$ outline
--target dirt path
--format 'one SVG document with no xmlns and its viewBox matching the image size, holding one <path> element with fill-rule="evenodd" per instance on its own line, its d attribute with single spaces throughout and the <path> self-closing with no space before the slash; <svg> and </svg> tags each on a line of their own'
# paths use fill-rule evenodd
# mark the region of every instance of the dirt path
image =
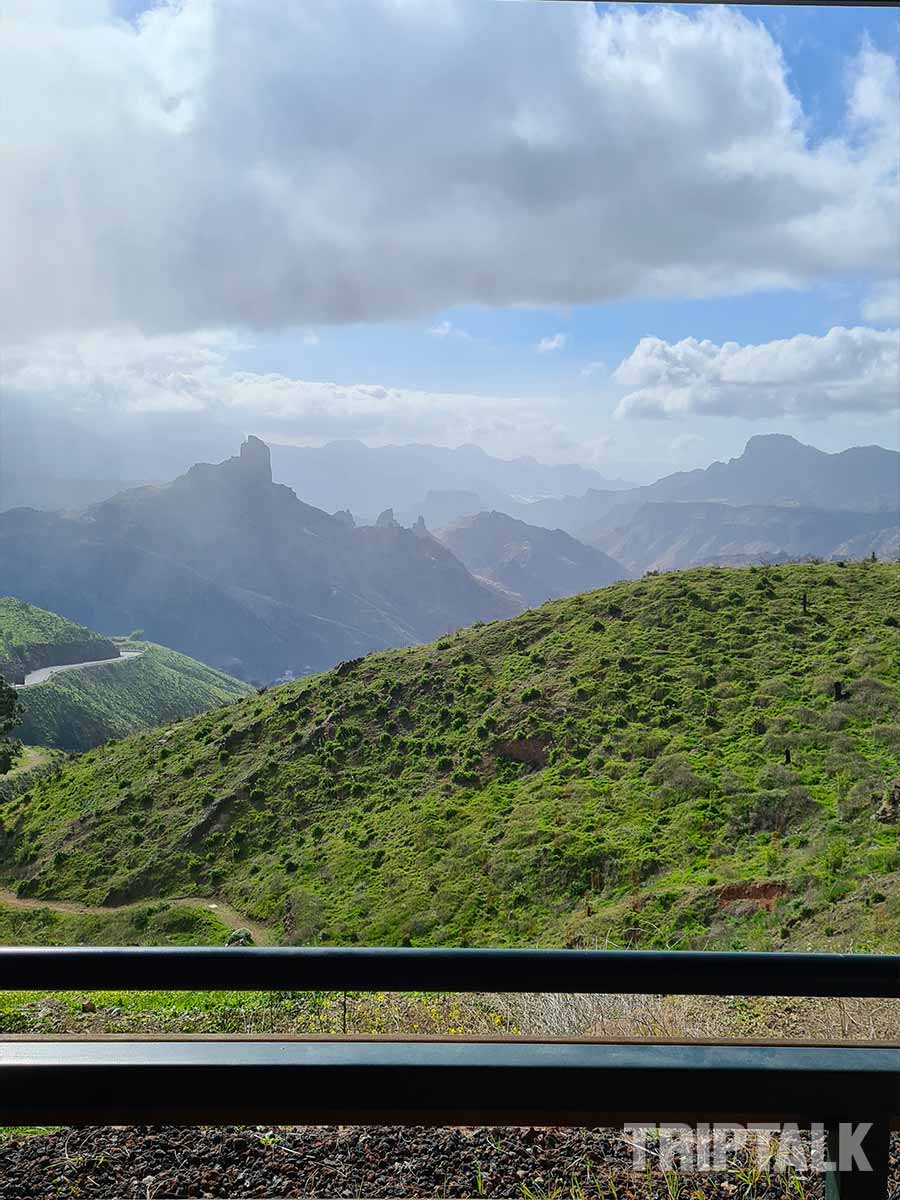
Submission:
<svg viewBox="0 0 900 1200">
<path fill-rule="evenodd" d="M 252 921 L 221 900 L 192 896 L 151 898 L 119 906 L 90 906 L 68 901 L 57 901 L 20 897 L 10 890 L 0 887 L 0 905 L 22 910 L 33 910 L 44 909 L 56 912 L 89 916 L 103 916 L 140 907 L 149 903 L 162 903 L 183 907 L 202 907 L 211 911 L 232 929 L 244 928 L 249 930 L 257 945 L 269 945 L 269 932 L 263 925 Z"/>
</svg>

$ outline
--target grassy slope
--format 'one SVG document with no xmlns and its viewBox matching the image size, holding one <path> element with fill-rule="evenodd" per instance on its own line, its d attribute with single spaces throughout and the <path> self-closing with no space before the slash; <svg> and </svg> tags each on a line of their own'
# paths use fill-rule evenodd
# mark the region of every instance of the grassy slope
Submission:
<svg viewBox="0 0 900 1200">
<path fill-rule="evenodd" d="M 374 655 L 354 666 L 280 687 L 205 716 L 93 751 L 0 808 L 0 877 L 23 893 L 99 902 L 220 889 L 240 911 L 283 927 L 286 938 L 335 942 L 639 944 L 750 946 L 820 943 L 900 946 L 900 855 L 896 825 L 876 820 L 875 810 L 900 767 L 900 565 L 865 563 L 690 571 L 619 584 L 420 647 Z M 721 897 L 723 884 L 776 881 L 786 892 L 770 912 L 748 899 Z M 510 761 L 504 739 L 524 737 L 544 766 Z M 845 682 L 851 699 L 835 703 L 833 680 Z"/>
<path fill-rule="evenodd" d="M 145 650 L 139 658 L 83 670 L 59 672 L 44 683 L 19 691 L 25 719 L 15 733 L 25 741 L 72 750 L 84 750 L 112 738 L 121 738 L 139 729 L 196 714 L 249 693 L 252 689 L 231 677 L 172 650 L 149 643 L 122 643 L 122 648 Z"/>
</svg>

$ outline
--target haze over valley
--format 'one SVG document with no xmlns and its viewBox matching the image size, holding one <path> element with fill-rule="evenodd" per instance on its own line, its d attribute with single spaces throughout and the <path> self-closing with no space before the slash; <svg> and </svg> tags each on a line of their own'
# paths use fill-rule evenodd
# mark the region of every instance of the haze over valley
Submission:
<svg viewBox="0 0 900 1200">
<path fill-rule="evenodd" d="M 453 452 L 422 446 L 369 449 L 358 443 L 327 445 L 318 450 L 277 447 L 274 459 L 295 486 L 275 482 L 270 448 L 252 435 L 222 464 L 198 463 L 170 483 L 127 489 L 78 511 L 53 509 L 52 487 L 41 505 L 0 512 L 0 591 L 99 630 L 119 632 L 141 627 L 150 639 L 256 684 L 304 675 L 383 648 L 426 641 L 478 621 L 489 621 L 647 571 L 702 566 L 868 557 L 897 558 L 900 541 L 900 453 L 872 446 L 827 455 L 784 435 L 757 435 L 737 459 L 667 476 L 643 488 L 604 480 L 588 468 L 544 466 L 533 459 L 506 461 L 466 446 Z M 328 512 L 307 501 L 307 492 L 317 499 L 344 496 L 393 502 L 377 514 L 354 514 L 352 502 Z"/>
</svg>

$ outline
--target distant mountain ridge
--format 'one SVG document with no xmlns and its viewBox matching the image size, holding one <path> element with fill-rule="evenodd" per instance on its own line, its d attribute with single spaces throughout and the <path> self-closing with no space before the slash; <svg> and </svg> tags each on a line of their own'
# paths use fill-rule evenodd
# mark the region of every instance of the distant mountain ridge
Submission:
<svg viewBox="0 0 900 1200">
<path fill-rule="evenodd" d="M 900 511 L 900 453 L 876 445 L 851 448 L 831 455 L 783 434 L 767 434 L 750 437 L 741 456 L 700 469 L 670 474 L 652 484 L 623 491 L 592 489 L 580 496 L 570 495 L 516 507 L 514 515 L 532 524 L 563 528 L 574 536 L 594 540 L 598 523 L 619 528 L 646 503 L 712 502 L 736 506 L 801 507 L 831 511 L 886 513 Z"/>
<path fill-rule="evenodd" d="M 900 539 L 900 453 L 877 446 L 856 447 L 831 455 L 785 435 L 771 434 L 752 437 L 739 457 L 700 470 L 674 473 L 650 485 L 621 492 L 590 490 L 583 495 L 551 499 L 515 508 L 515 515 L 535 525 L 560 528 L 620 561 L 632 575 L 648 569 L 673 569 L 715 563 L 721 565 L 827 557 L 895 556 Z"/>
<path fill-rule="evenodd" d="M 547 467 L 530 459 L 498 460 L 469 445 L 450 450 L 424 446 L 368 448 L 359 443 L 334 443 L 311 450 L 275 446 L 275 457 L 329 501 L 330 512 L 300 499 L 287 485 L 274 483 L 271 450 L 249 437 L 238 456 L 217 464 L 197 463 L 170 483 L 131 489 L 74 514 L 19 509 L 0 514 L 0 592 L 7 591 L 96 629 L 145 628 L 154 640 L 242 678 L 260 682 L 316 671 L 374 650 L 421 642 L 468 624 L 512 615 L 518 606 L 597 585 L 617 569 L 627 574 L 692 565 L 784 561 L 815 557 L 896 557 L 900 543 L 900 453 L 871 445 L 828 454 L 780 433 L 751 437 L 741 455 L 698 471 L 676 472 L 648 486 L 618 489 L 585 467 Z M 585 544 L 567 549 L 508 525 L 515 520 Z M 426 534 L 458 523 L 469 522 L 453 542 Z M 494 513 L 489 550 L 474 517 Z M 602 568 L 590 555 L 602 552 L 615 562 Z M 527 491 L 558 493 L 528 500 Z M 413 496 L 406 510 L 396 497 Z M 427 530 L 409 528 L 422 517 Z"/>
<path fill-rule="evenodd" d="M 119 494 L 75 516 L 15 510 L 0 514 L 0 588 L 96 628 L 145 628 L 148 637 L 243 678 L 268 681 L 287 672 L 304 674 L 375 649 L 420 642 L 464 625 L 515 613 L 515 603 L 479 581 L 440 543 L 397 526 L 359 529 L 300 500 L 288 487 L 273 483 L 268 447 L 253 436 L 242 444 L 240 455 L 217 465 L 198 464 L 168 485 L 143 487 Z"/>
<path fill-rule="evenodd" d="M 682 502 L 671 503 L 653 502 L 644 504 L 618 528 L 608 528 L 615 518 L 615 509 L 595 533 L 584 535 L 593 544 L 619 559 L 632 575 L 651 569 L 672 570 L 712 564 L 725 565 L 795 561 L 807 558 L 867 557 L 877 546 L 887 547 L 889 537 L 900 529 L 900 512 L 880 513 L 831 512 L 807 507 L 787 506 L 733 505 L 717 502 Z"/>
<path fill-rule="evenodd" d="M 460 519 L 435 534 L 473 573 L 488 579 L 521 597 L 525 607 L 536 607 L 548 600 L 562 598 L 598 588 L 626 577 L 627 573 L 623 566 L 601 551 L 577 540 L 561 530 L 549 530 L 530 525 L 495 510 Z"/>
<path fill-rule="evenodd" d="M 271 447 L 274 478 L 294 488 L 301 495 L 328 512 L 346 508 L 368 520 L 389 506 L 410 521 L 418 515 L 422 499 L 430 491 L 477 494 L 476 510 L 487 507 L 508 511 L 510 507 L 536 498 L 585 492 L 588 488 L 625 489 L 632 486 L 621 479 L 607 479 L 599 471 L 580 465 L 547 465 L 527 456 L 508 460 L 491 456 L 475 444 L 450 448 L 421 444 L 370 447 L 358 441 L 334 441 L 318 447 L 299 447 L 274 443 Z M 466 514 L 452 511 L 446 519 Z"/>
<path fill-rule="evenodd" d="M 711 500 L 734 504 L 797 505 L 836 511 L 881 512 L 900 509 L 900 453 L 874 445 L 855 447 L 831 454 L 802 443 L 790 436 L 782 434 L 767 434 L 750 437 L 742 454 L 726 463 L 716 462 L 704 469 L 670 475 L 640 490 L 644 499 L 689 501 Z"/>
</svg>

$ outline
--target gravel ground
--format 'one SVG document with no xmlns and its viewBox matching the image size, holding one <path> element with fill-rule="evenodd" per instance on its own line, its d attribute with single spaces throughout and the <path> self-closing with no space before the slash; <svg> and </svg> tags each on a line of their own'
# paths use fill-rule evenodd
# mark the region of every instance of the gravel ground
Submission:
<svg viewBox="0 0 900 1200">
<path fill-rule="evenodd" d="M 823 1196 L 821 1178 L 775 1175 L 752 1179 L 737 1166 L 725 1174 L 667 1176 L 632 1171 L 630 1145 L 614 1130 L 361 1128 L 264 1129 L 159 1127 L 70 1129 L 0 1140 L 0 1200 L 168 1200 L 185 1197 L 269 1198 L 322 1197 L 515 1197 L 519 1200 L 702 1200 L 775 1200 Z M 900 1196 L 900 1143 L 895 1149 L 891 1196 Z"/>
</svg>

